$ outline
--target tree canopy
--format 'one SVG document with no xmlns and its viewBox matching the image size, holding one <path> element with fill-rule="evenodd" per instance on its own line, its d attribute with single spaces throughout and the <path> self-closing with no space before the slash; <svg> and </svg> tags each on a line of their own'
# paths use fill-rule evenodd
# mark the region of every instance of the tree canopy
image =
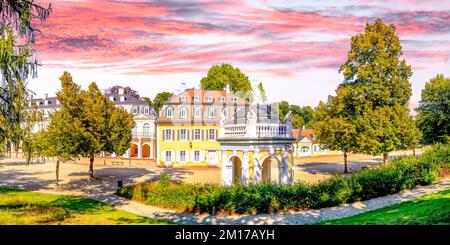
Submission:
<svg viewBox="0 0 450 245">
<path fill-rule="evenodd" d="M 169 92 L 159 92 L 151 102 L 151 107 L 152 105 L 158 114 L 159 112 L 163 106 L 163 105 L 170 97 L 174 95 L 173 93 Z"/>
<path fill-rule="evenodd" d="M 289 104 L 289 102 L 285 101 L 280 101 L 282 102 L 278 102 L 272 103 L 272 106 L 278 110 L 279 116 L 281 121 L 284 122 L 284 118 L 290 110 L 292 113 L 293 127 L 296 128 L 300 128 L 303 126 L 308 127 L 312 127 L 311 123 L 313 116 L 313 114 L 314 110 L 309 106 L 307 106 L 301 107 L 297 105 Z"/>
<path fill-rule="evenodd" d="M 418 124 L 423 134 L 423 141 L 427 144 L 438 142 L 446 143 L 450 143 L 450 77 L 446 77 L 442 74 L 438 74 L 425 84 L 425 88 L 421 91 L 421 100 L 418 109 Z"/>
<path fill-rule="evenodd" d="M 225 89 L 227 84 L 230 85 L 230 91 L 239 95 L 242 97 L 247 97 L 253 90 L 248 76 L 243 73 L 240 69 L 229 64 L 222 64 L 220 65 L 213 65 L 208 71 L 207 76 L 202 78 L 200 82 L 202 89 L 211 90 L 221 90 Z"/>
<path fill-rule="evenodd" d="M 119 93 L 119 89 L 123 89 L 123 93 L 127 95 L 129 95 L 138 99 L 140 98 L 139 92 L 135 90 L 128 86 L 124 87 L 117 85 L 116 85 L 107 89 L 106 92 L 108 94 L 117 94 Z"/>
</svg>

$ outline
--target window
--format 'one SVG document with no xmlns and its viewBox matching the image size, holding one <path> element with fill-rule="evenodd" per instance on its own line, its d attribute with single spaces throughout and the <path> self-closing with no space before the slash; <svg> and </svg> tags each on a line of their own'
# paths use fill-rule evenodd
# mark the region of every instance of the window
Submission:
<svg viewBox="0 0 450 245">
<path fill-rule="evenodd" d="M 226 100 L 227 99 L 223 96 L 221 96 L 220 99 L 221 102 L 225 102 Z"/>
<path fill-rule="evenodd" d="M 215 140 L 216 138 L 216 129 L 209 129 L 208 135 L 208 139 L 211 140 Z"/>
<path fill-rule="evenodd" d="M 196 107 L 194 110 L 194 117 L 197 118 L 201 118 L 201 113 L 202 115 L 201 111 L 201 108 L 200 107 Z"/>
<path fill-rule="evenodd" d="M 169 118 L 173 118 L 173 108 L 171 107 L 167 107 L 166 110 L 166 117 Z"/>
<path fill-rule="evenodd" d="M 183 106 L 183 107 L 180 108 L 180 118 L 187 118 L 187 108 Z"/>
<path fill-rule="evenodd" d="M 207 102 L 212 102 L 213 100 L 212 96 L 208 96 L 207 98 Z"/>
<path fill-rule="evenodd" d="M 134 114 L 138 114 L 138 108 L 133 108 L 132 113 Z"/>
<path fill-rule="evenodd" d="M 200 162 L 200 151 L 194 151 L 194 162 Z"/>
<path fill-rule="evenodd" d="M 132 132 L 133 136 L 136 136 L 137 134 L 138 129 L 137 125 L 133 128 Z"/>
<path fill-rule="evenodd" d="M 150 137 L 150 125 L 147 123 L 146 122 L 143 126 L 143 136 L 146 137 Z"/>
<path fill-rule="evenodd" d="M 180 129 L 179 132 L 179 140 L 183 140 L 183 141 L 187 140 L 187 130 L 185 129 Z"/>
<path fill-rule="evenodd" d="M 186 162 L 186 151 L 180 151 L 180 162 Z"/>
<path fill-rule="evenodd" d="M 194 129 L 194 140 L 201 140 L 201 129 Z"/>
<path fill-rule="evenodd" d="M 198 102 L 199 100 L 200 102 L 200 97 L 198 96 L 194 96 L 194 101 Z"/>
<path fill-rule="evenodd" d="M 173 140 L 173 136 L 172 131 L 171 129 L 165 129 L 167 130 L 163 130 L 163 140 L 167 141 L 168 140 Z"/>
<path fill-rule="evenodd" d="M 180 101 L 182 102 L 186 101 L 186 95 L 185 97 L 184 95 L 180 97 Z"/>
<path fill-rule="evenodd" d="M 209 118 L 215 118 L 215 113 L 216 111 L 214 107 L 210 107 L 212 108 L 209 108 Z"/>
<path fill-rule="evenodd" d="M 234 97 L 233 100 L 233 102 L 238 102 L 238 98 L 236 97 Z"/>
<path fill-rule="evenodd" d="M 307 147 L 302 147 L 301 150 L 301 152 L 305 153 L 309 152 L 309 148 Z"/>
<path fill-rule="evenodd" d="M 228 111 L 229 113 L 228 108 L 223 108 L 222 111 L 223 116 L 226 118 L 228 117 Z"/>
<path fill-rule="evenodd" d="M 146 107 L 144 110 L 144 113 L 147 114 L 149 113 L 149 108 Z"/>
<path fill-rule="evenodd" d="M 166 151 L 165 154 L 165 162 L 172 162 L 172 152 L 170 151 Z"/>
</svg>

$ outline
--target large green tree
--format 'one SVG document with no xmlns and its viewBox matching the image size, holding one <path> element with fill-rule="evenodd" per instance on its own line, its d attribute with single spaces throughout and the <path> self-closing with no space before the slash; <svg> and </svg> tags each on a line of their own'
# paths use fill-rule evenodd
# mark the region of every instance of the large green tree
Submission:
<svg viewBox="0 0 450 245">
<path fill-rule="evenodd" d="M 202 78 L 200 82 L 202 89 L 211 90 L 223 90 L 227 84 L 230 85 L 230 91 L 239 95 L 242 97 L 248 98 L 250 94 L 253 90 L 248 76 L 243 73 L 240 69 L 229 64 L 222 64 L 220 65 L 213 65 L 208 71 L 207 76 Z"/>
<path fill-rule="evenodd" d="M 418 123 L 419 127 L 423 133 L 423 139 L 424 143 L 428 144 L 437 142 L 450 143 L 450 77 L 446 77 L 442 74 L 438 74 L 425 84 L 425 88 L 421 91 L 421 99 L 420 104 L 417 110 L 418 112 Z"/>
<path fill-rule="evenodd" d="M 295 128 L 302 128 L 302 126 L 308 127 L 312 126 L 311 122 L 313 117 L 313 114 L 314 110 L 309 106 L 300 107 L 300 106 L 292 104 L 288 104 L 290 103 L 286 101 L 280 101 L 282 102 L 278 102 L 272 103 L 272 106 L 277 109 L 281 121 L 283 122 L 285 117 L 290 110 L 292 114 L 293 126 Z"/>
<path fill-rule="evenodd" d="M 94 178 L 94 173 L 93 164 L 95 155 L 101 152 L 106 152 L 115 153 L 121 156 L 130 147 L 132 135 L 131 131 L 134 126 L 133 116 L 123 109 L 116 107 L 114 103 L 106 98 L 94 82 L 90 84 L 88 90 L 82 90 L 79 85 L 73 82 L 71 75 L 67 72 L 63 72 L 65 73 L 60 77 L 62 90 L 57 93 L 57 97 L 61 105 L 61 110 L 56 113 L 54 117 L 63 123 L 53 122 L 55 118 L 52 118 L 53 127 L 50 127 L 49 133 L 54 136 L 54 140 L 49 143 L 50 146 L 62 150 L 49 153 L 56 156 L 64 160 L 74 156 L 83 156 L 89 158 L 89 175 Z M 61 128 L 64 124 L 71 122 L 69 135 L 67 129 Z M 67 134 L 68 139 L 60 139 L 60 135 Z"/>
<path fill-rule="evenodd" d="M 355 125 L 358 136 L 358 151 L 374 155 L 383 154 L 383 162 L 387 161 L 388 152 L 395 150 L 408 148 L 408 142 L 411 142 L 410 136 L 418 136 L 417 130 L 409 113 L 408 104 L 411 94 L 411 86 L 409 79 L 412 74 L 411 69 L 401 57 L 402 50 L 395 26 L 385 24 L 379 18 L 373 23 L 367 23 L 364 33 L 353 36 L 351 40 L 351 48 L 346 62 L 338 70 L 344 74 L 344 82 L 337 87 L 348 91 L 344 94 L 342 116 Z"/>
<path fill-rule="evenodd" d="M 29 75 L 36 76 L 37 63 L 31 46 L 34 42 L 36 29 L 32 24 L 33 20 L 43 21 L 48 17 L 51 11 L 50 6 L 47 8 L 37 4 L 32 0 L 2 0 L 0 7 L 0 108 L 0 143 L 6 142 L 8 145 L 13 144 L 18 148 L 19 142 L 22 141 L 27 134 L 25 129 L 21 126 L 28 118 L 28 112 L 25 108 L 29 97 L 29 92 L 26 88 L 26 82 Z"/>
</svg>

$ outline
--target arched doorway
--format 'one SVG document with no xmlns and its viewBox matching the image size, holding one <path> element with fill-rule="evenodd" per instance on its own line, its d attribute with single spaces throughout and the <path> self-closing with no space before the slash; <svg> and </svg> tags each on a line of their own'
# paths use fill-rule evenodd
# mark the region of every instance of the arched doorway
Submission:
<svg viewBox="0 0 450 245">
<path fill-rule="evenodd" d="M 142 156 L 143 158 L 150 157 L 150 146 L 148 144 L 144 144 L 142 147 Z"/>
<path fill-rule="evenodd" d="M 268 156 L 263 160 L 262 165 L 262 181 L 268 181 L 278 183 L 280 182 L 280 170 L 279 172 L 280 163 L 276 156 Z"/>
<path fill-rule="evenodd" d="M 130 148 L 130 157 L 137 157 L 138 155 L 138 148 L 137 144 L 132 144 Z"/>
<path fill-rule="evenodd" d="M 230 160 L 232 164 L 233 174 L 232 178 L 233 184 L 243 183 L 242 182 L 242 163 L 241 159 L 237 156 L 233 156 Z"/>
</svg>

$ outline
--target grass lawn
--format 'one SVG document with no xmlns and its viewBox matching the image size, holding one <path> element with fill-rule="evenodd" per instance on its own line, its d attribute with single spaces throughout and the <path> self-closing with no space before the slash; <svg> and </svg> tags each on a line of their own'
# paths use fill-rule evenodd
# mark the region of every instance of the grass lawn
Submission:
<svg viewBox="0 0 450 245">
<path fill-rule="evenodd" d="M 438 224 L 450 225 L 450 189 L 437 193 L 428 195 L 418 199 L 397 204 L 391 206 L 350 217 L 337 220 L 328 221 L 320 224 L 346 225 L 365 224 L 386 225 L 393 225 L 397 224 L 404 225 L 440 225 Z"/>
<path fill-rule="evenodd" d="M 0 225 L 23 225 L 30 225 L 35 224 L 39 225 L 62 224 L 74 224 L 78 225 L 85 224 L 146 224 L 168 224 L 167 222 L 143 217 L 117 209 L 109 205 L 90 199 L 73 196 L 46 194 L 0 187 Z"/>
</svg>

